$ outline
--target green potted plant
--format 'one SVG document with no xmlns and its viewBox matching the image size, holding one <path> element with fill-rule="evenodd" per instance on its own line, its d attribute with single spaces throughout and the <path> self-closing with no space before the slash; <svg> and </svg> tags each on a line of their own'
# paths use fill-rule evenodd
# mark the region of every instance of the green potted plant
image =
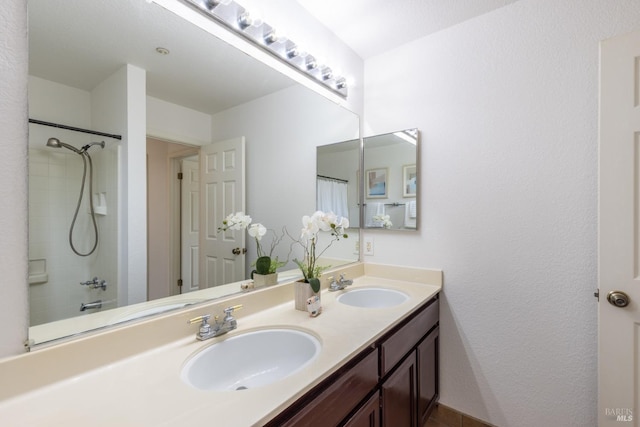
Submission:
<svg viewBox="0 0 640 427">
<path fill-rule="evenodd" d="M 273 230 L 269 230 L 260 223 L 255 223 L 248 226 L 248 234 L 255 239 L 256 243 L 258 257 L 253 265 L 256 268 L 251 272 L 251 277 L 254 281 L 254 286 L 257 287 L 277 284 L 277 269 L 285 265 L 287 261 L 280 261 L 277 256 L 275 257 L 272 256 L 274 249 L 281 240 L 283 236 L 278 236 Z M 271 243 L 269 253 L 265 252 L 261 243 L 262 238 L 270 231 L 274 234 Z"/>
<path fill-rule="evenodd" d="M 295 307 L 299 310 L 306 311 L 306 303 L 307 299 L 314 295 L 320 295 L 320 277 L 323 271 L 330 267 L 329 265 L 322 266 L 318 264 L 318 260 L 322 255 L 333 243 L 341 238 L 348 238 L 348 234 L 344 230 L 349 227 L 349 222 L 347 218 L 339 218 L 332 212 L 327 213 L 320 211 L 316 211 L 313 215 L 309 216 L 305 215 L 302 219 L 303 226 L 299 240 L 293 240 L 303 247 L 303 260 L 293 259 L 303 273 L 303 280 L 295 283 Z M 322 249 L 318 248 L 319 241 L 323 233 L 328 235 L 330 239 L 327 245 Z"/>
<path fill-rule="evenodd" d="M 247 229 L 248 234 L 255 239 L 257 251 L 257 260 L 252 264 L 255 268 L 251 273 L 251 278 L 254 282 L 254 286 L 258 287 L 275 284 L 277 283 L 277 269 L 285 265 L 287 262 L 280 261 L 277 257 L 273 258 L 272 255 L 275 248 L 281 240 L 283 236 L 278 236 L 274 231 L 269 252 L 265 252 L 261 243 L 262 238 L 266 235 L 269 230 L 260 223 L 252 223 L 252 218 L 242 212 L 237 212 L 228 215 L 223 221 L 223 225 L 217 231 L 236 230 L 242 230 Z"/>
</svg>

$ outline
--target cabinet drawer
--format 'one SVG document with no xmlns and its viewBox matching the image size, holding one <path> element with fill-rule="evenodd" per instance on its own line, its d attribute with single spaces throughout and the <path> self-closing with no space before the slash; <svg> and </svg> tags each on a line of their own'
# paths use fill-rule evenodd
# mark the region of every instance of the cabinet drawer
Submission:
<svg viewBox="0 0 640 427">
<path fill-rule="evenodd" d="M 438 323 L 439 315 L 439 300 L 436 298 L 427 303 L 426 307 L 413 316 L 408 322 L 401 325 L 387 337 L 384 338 L 380 345 L 380 376 L 384 377 L 427 333 L 430 329 Z"/>
<path fill-rule="evenodd" d="M 313 390 L 299 401 L 300 405 L 294 404 L 299 410 L 295 415 L 283 421 L 275 420 L 277 426 L 286 426 L 325 427 L 336 426 L 376 387 L 378 380 L 377 370 L 378 366 L 378 352 L 374 350 L 354 365 L 345 367 L 319 385 L 319 390 Z"/>
</svg>

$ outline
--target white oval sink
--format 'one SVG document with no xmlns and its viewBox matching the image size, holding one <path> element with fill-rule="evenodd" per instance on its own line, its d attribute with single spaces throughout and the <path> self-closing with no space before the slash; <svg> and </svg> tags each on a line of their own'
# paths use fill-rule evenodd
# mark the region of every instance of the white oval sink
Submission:
<svg viewBox="0 0 640 427">
<path fill-rule="evenodd" d="M 338 302 L 351 306 L 369 308 L 385 308 L 398 305 L 408 300 L 409 296 L 403 292 L 395 290 L 383 288 L 363 288 L 359 289 L 352 289 L 342 294 L 337 297 Z"/>
<path fill-rule="evenodd" d="M 182 370 L 181 376 L 182 380 L 193 387 L 204 390 L 226 391 L 250 389 L 267 385 L 282 379 L 304 368 L 316 358 L 320 350 L 320 343 L 317 338 L 307 333 L 291 329 L 271 329 L 251 332 L 231 337 L 206 348 L 188 360 Z"/>
</svg>

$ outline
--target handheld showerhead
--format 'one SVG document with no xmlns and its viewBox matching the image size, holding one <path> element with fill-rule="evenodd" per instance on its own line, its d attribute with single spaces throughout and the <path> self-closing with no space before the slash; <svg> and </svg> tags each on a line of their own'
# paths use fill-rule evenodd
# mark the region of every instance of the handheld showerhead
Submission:
<svg viewBox="0 0 640 427">
<path fill-rule="evenodd" d="M 93 192 L 92 188 L 93 184 L 93 165 L 91 157 L 87 150 L 94 145 L 100 145 L 103 149 L 106 142 L 92 142 L 79 149 L 73 146 L 62 142 L 57 138 L 51 136 L 46 143 L 46 147 L 59 148 L 66 148 L 80 155 L 82 159 L 84 168 L 78 201 L 69 231 L 69 241 L 72 251 L 79 256 L 87 256 L 92 254 L 96 249 L 98 244 L 99 234 L 95 216 L 95 212 L 92 198 Z M 92 249 L 85 253 L 79 252 L 76 248 L 73 241 L 73 235 L 74 229 L 83 198 L 85 184 L 85 180 L 87 176 L 87 162 L 89 167 L 89 202 L 91 218 L 95 234 L 95 241 Z"/>
<path fill-rule="evenodd" d="M 55 148 L 59 148 L 61 147 L 59 139 L 55 138 L 52 137 L 47 140 L 46 146 Z"/>
<path fill-rule="evenodd" d="M 47 140 L 46 146 L 54 148 L 59 148 L 63 147 L 75 152 L 78 154 L 82 154 L 82 151 L 68 144 L 61 142 L 58 138 L 52 137 Z"/>
</svg>

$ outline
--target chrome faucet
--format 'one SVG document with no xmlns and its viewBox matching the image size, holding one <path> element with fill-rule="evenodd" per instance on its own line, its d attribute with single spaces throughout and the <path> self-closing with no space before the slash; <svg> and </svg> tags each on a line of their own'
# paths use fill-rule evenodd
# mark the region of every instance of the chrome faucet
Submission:
<svg viewBox="0 0 640 427">
<path fill-rule="evenodd" d="M 103 290 L 106 290 L 107 284 L 106 280 L 99 280 L 97 276 L 92 279 L 84 282 L 80 282 L 81 285 L 86 286 L 91 286 L 95 289 L 100 288 Z"/>
<path fill-rule="evenodd" d="M 204 315 L 188 320 L 187 324 L 201 323 L 199 330 L 195 337 L 199 340 L 204 340 L 222 335 L 237 328 L 237 321 L 232 314 L 233 312 L 241 309 L 244 305 L 240 304 L 223 309 L 225 316 L 221 322 L 218 321 L 218 316 L 214 316 L 214 324 L 212 325 L 208 323 L 212 315 L 208 314 Z"/>
<path fill-rule="evenodd" d="M 345 275 L 344 273 L 339 275 L 341 276 L 337 282 L 333 276 L 329 278 L 330 280 L 330 284 L 328 290 L 334 292 L 334 291 L 343 290 L 344 288 L 353 284 L 353 280 L 347 279 L 345 279 Z"/>
<path fill-rule="evenodd" d="M 80 311 L 84 311 L 88 309 L 95 309 L 102 308 L 102 300 L 98 300 L 93 302 L 87 303 L 82 303 L 80 309 Z"/>
</svg>

